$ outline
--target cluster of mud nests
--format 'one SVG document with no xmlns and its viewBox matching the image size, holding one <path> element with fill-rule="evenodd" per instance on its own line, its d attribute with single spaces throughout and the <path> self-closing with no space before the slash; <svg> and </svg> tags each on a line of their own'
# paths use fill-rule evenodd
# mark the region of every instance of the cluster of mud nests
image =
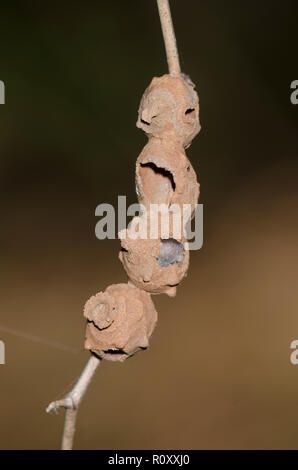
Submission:
<svg viewBox="0 0 298 470">
<path fill-rule="evenodd" d="M 119 257 L 128 276 L 128 283 L 109 286 L 104 292 L 100 292 L 90 298 L 85 305 L 84 314 L 87 320 L 85 347 L 99 357 L 114 361 L 123 361 L 137 352 L 148 347 L 150 337 L 157 322 L 157 314 L 150 294 L 164 294 L 175 296 L 177 287 L 186 275 L 189 264 L 189 254 L 185 232 L 185 226 L 194 213 L 199 195 L 199 186 L 194 169 L 186 155 L 185 150 L 200 130 L 199 115 L 199 100 L 193 84 L 182 76 L 165 75 L 153 79 L 143 96 L 139 108 L 137 126 L 145 132 L 149 139 L 136 162 L 136 191 L 142 210 L 139 216 L 134 217 L 127 229 L 120 232 L 121 246 Z M 188 219 L 182 217 L 184 205 L 189 208 Z M 177 216 L 179 229 L 177 237 Z M 165 217 L 161 217 L 162 210 Z"/>
</svg>

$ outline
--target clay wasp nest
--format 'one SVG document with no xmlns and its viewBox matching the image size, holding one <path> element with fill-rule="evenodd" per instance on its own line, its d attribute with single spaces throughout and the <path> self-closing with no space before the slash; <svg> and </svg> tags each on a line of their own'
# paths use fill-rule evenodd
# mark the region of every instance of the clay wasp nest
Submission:
<svg viewBox="0 0 298 470">
<path fill-rule="evenodd" d="M 186 248 L 182 240 L 178 240 L 173 238 L 161 239 L 140 238 L 134 239 L 130 237 L 130 231 L 128 228 L 121 237 L 121 243 L 122 249 L 118 255 L 131 282 L 139 288 L 153 294 L 159 294 L 164 293 L 170 296 L 175 296 L 177 287 L 184 277 L 186 276 L 189 264 L 189 252 Z"/>
<path fill-rule="evenodd" d="M 150 137 L 151 135 L 156 137 L 163 138 L 173 137 L 179 141 L 185 148 L 189 146 L 192 140 L 200 131 L 199 114 L 199 103 L 198 96 L 191 81 L 187 80 L 182 76 L 163 75 L 162 77 L 155 77 L 145 91 L 140 104 L 137 123 L 137 127 L 141 128 Z"/>
<path fill-rule="evenodd" d="M 151 204 L 165 204 L 170 207 L 173 204 L 178 204 L 183 210 L 183 204 L 189 204 L 191 207 L 191 214 L 193 214 L 198 200 L 200 187 L 197 181 L 196 174 L 182 147 L 178 144 L 172 141 L 167 141 L 151 138 L 139 156 L 136 163 L 136 189 L 139 202 L 144 205 L 148 211 Z"/>
<path fill-rule="evenodd" d="M 157 322 L 157 313 L 153 303 L 149 294 L 129 284 L 116 284 L 108 287 L 105 292 L 101 292 L 90 298 L 87 302 L 84 309 L 84 315 L 87 319 L 85 342 L 85 348 L 95 353 L 98 357 L 113 361 L 123 361 L 137 352 L 147 348 L 149 343 L 149 339 L 154 329 Z"/>
</svg>

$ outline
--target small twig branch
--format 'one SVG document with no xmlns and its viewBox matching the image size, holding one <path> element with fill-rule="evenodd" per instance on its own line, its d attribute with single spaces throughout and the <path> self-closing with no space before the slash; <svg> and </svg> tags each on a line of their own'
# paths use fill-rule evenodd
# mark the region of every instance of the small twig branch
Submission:
<svg viewBox="0 0 298 470">
<path fill-rule="evenodd" d="M 79 405 L 91 381 L 96 370 L 100 363 L 100 359 L 92 354 L 76 384 L 73 388 L 63 399 L 50 403 L 46 409 L 47 413 L 54 411 L 57 413 L 58 409 L 62 407 L 66 409 L 64 426 L 61 450 L 72 450 L 73 442 L 75 431 L 76 419 Z"/>
<path fill-rule="evenodd" d="M 169 0 L 157 0 L 157 2 L 160 18 L 163 35 L 166 50 L 169 73 L 173 75 L 179 76 L 181 72 L 177 47 L 175 35 L 170 11 Z"/>
<path fill-rule="evenodd" d="M 75 386 L 65 397 L 57 401 L 50 403 L 46 409 L 47 414 L 52 411 L 56 412 L 61 408 L 66 408 L 61 450 L 71 450 L 73 446 L 77 414 L 80 403 L 93 377 L 96 370 L 100 363 L 100 359 L 92 354 Z M 169 0 L 157 0 L 158 7 L 168 63 L 169 73 L 174 76 L 178 76 L 181 74 L 178 53 L 169 4 Z"/>
</svg>

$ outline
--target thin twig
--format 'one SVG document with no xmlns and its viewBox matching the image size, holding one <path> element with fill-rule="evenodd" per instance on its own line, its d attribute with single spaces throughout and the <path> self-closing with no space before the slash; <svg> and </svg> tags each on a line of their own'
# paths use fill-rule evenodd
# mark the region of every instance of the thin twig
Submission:
<svg viewBox="0 0 298 470">
<path fill-rule="evenodd" d="M 160 18 L 163 35 L 166 50 L 169 73 L 173 75 L 179 76 L 181 72 L 177 47 L 175 35 L 172 21 L 170 9 L 169 2 L 168 0 L 157 0 L 157 2 Z"/>
<path fill-rule="evenodd" d="M 57 412 L 59 408 L 63 407 L 66 411 L 62 440 L 62 450 L 71 450 L 73 446 L 73 442 L 77 415 L 79 405 L 89 385 L 96 370 L 100 363 L 100 359 L 92 354 L 81 375 L 76 384 L 73 388 L 65 397 L 60 400 L 50 403 L 46 409 L 47 413 L 53 411 Z M 170 75 L 180 76 L 180 68 L 179 59 L 174 31 L 169 4 L 168 0 L 157 0 L 158 7 L 163 35 L 166 51 L 169 70 Z"/>
<path fill-rule="evenodd" d="M 76 420 L 78 408 L 83 397 L 89 385 L 96 370 L 100 363 L 100 359 L 92 354 L 76 384 L 73 388 L 63 399 L 50 403 L 46 409 L 47 414 L 52 411 L 57 412 L 60 407 L 66 408 L 66 410 L 61 450 L 72 450 L 74 436 Z"/>
</svg>

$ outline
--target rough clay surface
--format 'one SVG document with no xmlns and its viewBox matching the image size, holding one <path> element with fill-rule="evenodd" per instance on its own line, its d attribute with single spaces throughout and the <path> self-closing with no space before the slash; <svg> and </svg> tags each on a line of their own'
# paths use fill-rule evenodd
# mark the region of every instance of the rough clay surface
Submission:
<svg viewBox="0 0 298 470">
<path fill-rule="evenodd" d="M 181 143 L 184 147 L 188 147 L 191 143 L 192 139 L 197 135 L 200 130 L 199 115 L 199 99 L 193 85 L 182 76 L 163 75 L 162 77 L 155 77 L 145 91 L 140 104 L 137 123 L 137 127 L 143 129 L 148 136 L 153 136 L 163 138 L 173 137 Z"/>
<path fill-rule="evenodd" d="M 157 313 L 153 303 L 149 294 L 129 284 L 116 284 L 108 287 L 105 292 L 100 292 L 90 298 L 85 305 L 84 311 L 84 315 L 87 319 L 85 342 L 85 348 L 95 353 L 98 357 L 113 361 L 123 361 L 137 352 L 148 347 L 149 343 L 149 339 L 154 329 L 157 322 Z"/>
<path fill-rule="evenodd" d="M 119 257 L 129 278 L 129 284 L 110 285 L 105 292 L 101 292 L 90 298 L 85 305 L 84 314 L 87 320 L 85 346 L 99 357 L 114 361 L 123 361 L 137 352 L 148 347 L 149 340 L 157 321 L 157 314 L 150 295 L 165 293 L 170 296 L 175 296 L 177 286 L 186 275 L 189 264 L 189 252 L 184 231 L 187 220 L 192 216 L 199 197 L 199 186 L 195 172 L 184 151 L 200 130 L 198 96 L 191 81 L 183 75 L 179 76 L 164 75 L 153 79 L 143 96 L 140 105 L 137 126 L 144 130 L 150 139 L 136 161 L 136 189 L 139 202 L 146 208 L 140 216 L 134 217 L 128 228 L 119 233 L 122 248 Z M 155 238 L 149 236 L 153 223 L 149 216 L 154 204 L 163 204 L 168 218 L 165 235 L 161 216 L 157 211 Z M 145 236 L 135 236 L 138 228 L 145 223 L 146 231 Z M 181 216 L 184 203 L 191 207 L 185 220 Z M 179 235 L 176 234 L 177 224 L 177 213 L 179 217 L 178 224 L 180 226 Z"/>
<path fill-rule="evenodd" d="M 151 138 L 138 157 L 136 164 L 136 188 L 139 202 L 144 205 L 148 211 L 150 208 L 150 204 L 159 204 L 163 203 L 169 206 L 169 210 L 172 204 L 178 204 L 182 210 L 184 204 L 191 204 L 191 213 L 193 214 L 198 201 L 200 186 L 197 181 L 196 174 L 182 147 L 176 142 L 172 140 L 165 141 L 155 138 Z"/>
<path fill-rule="evenodd" d="M 127 230 L 120 232 L 122 250 L 119 252 L 119 257 L 129 278 L 132 283 L 141 289 L 154 294 L 159 294 L 164 293 L 172 297 L 176 295 L 176 289 L 178 285 L 186 275 L 189 264 L 189 251 L 185 248 L 183 239 L 176 240 L 176 243 L 180 243 L 184 246 L 184 250 L 175 246 L 175 241 L 172 243 L 159 238 L 158 239 L 142 238 L 133 239 L 131 235 L 129 227 Z M 141 217 L 135 217 L 132 221 L 141 220 Z"/>
</svg>

